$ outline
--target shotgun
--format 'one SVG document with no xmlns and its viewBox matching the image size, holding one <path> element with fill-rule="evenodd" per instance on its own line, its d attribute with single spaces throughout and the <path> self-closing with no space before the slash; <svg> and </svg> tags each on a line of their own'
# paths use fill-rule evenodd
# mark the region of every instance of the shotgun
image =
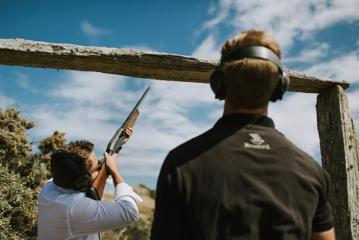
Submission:
<svg viewBox="0 0 359 240">
<path fill-rule="evenodd" d="M 126 144 L 125 139 L 129 137 L 125 134 L 125 129 L 130 127 L 131 128 L 133 127 L 136 121 L 139 114 L 139 107 L 143 101 L 151 87 L 147 87 L 145 91 L 122 125 L 117 130 L 107 145 L 106 152 L 110 155 L 117 153 L 121 150 L 123 145 Z M 86 196 L 92 199 L 97 200 L 101 200 L 106 182 L 108 175 L 109 177 L 105 163 L 104 159 L 101 163 L 101 169 L 98 175 L 92 184 L 92 188 L 88 189 L 86 192 Z"/>
<path fill-rule="evenodd" d="M 106 152 L 110 155 L 117 153 L 122 149 L 122 147 L 125 143 L 125 141 L 124 141 L 127 137 L 125 133 L 125 129 L 129 127 L 132 128 L 134 125 L 136 121 L 139 114 L 139 110 L 138 109 L 140 105 L 143 101 L 147 94 L 150 88 L 149 86 L 145 91 L 142 96 L 134 107 L 125 121 L 122 125 L 115 133 L 108 144 L 106 150 Z"/>
</svg>

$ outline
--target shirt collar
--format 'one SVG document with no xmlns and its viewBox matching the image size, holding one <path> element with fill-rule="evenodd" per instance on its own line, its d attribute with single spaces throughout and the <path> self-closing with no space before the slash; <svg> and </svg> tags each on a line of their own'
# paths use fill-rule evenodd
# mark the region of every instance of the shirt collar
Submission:
<svg viewBox="0 0 359 240">
<path fill-rule="evenodd" d="M 73 193 L 78 192 L 72 189 L 69 189 L 63 188 L 59 186 L 54 183 L 53 178 L 52 178 L 47 182 L 52 182 L 52 183 L 55 187 L 56 189 L 62 192 L 67 193 Z"/>
<path fill-rule="evenodd" d="M 231 113 L 233 114 L 228 114 L 223 116 L 215 123 L 214 128 L 231 125 L 240 127 L 244 126 L 248 124 L 257 125 L 264 126 L 262 127 L 276 128 L 272 119 L 266 116 L 254 114 L 238 113 Z"/>
</svg>

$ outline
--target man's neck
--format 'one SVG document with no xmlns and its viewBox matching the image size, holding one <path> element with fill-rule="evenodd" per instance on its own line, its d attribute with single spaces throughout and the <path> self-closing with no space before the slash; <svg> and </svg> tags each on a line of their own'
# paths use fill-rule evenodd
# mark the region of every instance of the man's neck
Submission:
<svg viewBox="0 0 359 240">
<path fill-rule="evenodd" d="M 258 115 L 267 116 L 268 114 L 268 106 L 258 107 L 260 108 L 249 108 L 251 109 L 245 108 L 236 108 L 234 107 L 226 101 L 225 100 L 223 115 L 226 115 L 236 113 L 254 114 Z"/>
</svg>

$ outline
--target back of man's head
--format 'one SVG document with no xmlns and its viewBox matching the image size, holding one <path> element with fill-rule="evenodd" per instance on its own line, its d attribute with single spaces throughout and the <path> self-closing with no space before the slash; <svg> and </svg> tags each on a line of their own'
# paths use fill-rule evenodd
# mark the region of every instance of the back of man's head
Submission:
<svg viewBox="0 0 359 240">
<path fill-rule="evenodd" d="M 273 92 L 278 82 L 279 69 L 275 64 L 270 61 L 254 58 L 246 58 L 227 62 L 222 62 L 223 77 L 223 81 L 226 101 L 228 101 L 232 107 L 239 108 L 253 109 L 267 106 Z M 234 52 L 250 46 L 263 46 L 271 50 L 280 58 L 281 56 L 281 52 L 278 43 L 267 33 L 259 31 L 252 30 L 240 33 L 227 41 L 223 46 L 221 52 L 222 56 L 221 61 L 229 56 Z"/>
<path fill-rule="evenodd" d="M 74 183 L 79 176 L 85 176 L 90 168 L 91 163 L 88 159 L 89 155 L 93 150 L 94 145 L 88 141 L 75 141 L 63 146 L 65 147 L 54 152 L 51 156 L 51 171 L 54 183 L 58 186 L 67 189 L 73 189 L 77 190 Z"/>
</svg>

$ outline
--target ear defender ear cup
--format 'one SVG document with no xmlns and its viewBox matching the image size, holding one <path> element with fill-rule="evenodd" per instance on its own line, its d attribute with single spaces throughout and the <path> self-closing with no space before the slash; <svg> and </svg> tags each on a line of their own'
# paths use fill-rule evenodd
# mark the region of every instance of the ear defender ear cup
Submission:
<svg viewBox="0 0 359 240">
<path fill-rule="evenodd" d="M 247 58 L 254 58 L 266 60 L 270 61 L 278 67 L 279 73 L 278 79 L 278 83 L 271 96 L 270 101 L 274 102 L 278 100 L 281 100 L 284 94 L 288 89 L 290 81 L 289 77 L 283 72 L 280 62 L 280 59 L 272 50 L 262 46 L 252 46 L 240 49 L 235 51 L 226 57 L 222 56 L 219 67 L 218 65 L 210 77 L 210 84 L 211 88 L 215 95 L 216 99 L 225 100 L 225 92 L 223 80 L 223 71 L 222 67 L 224 63 L 242 59 Z"/>
<path fill-rule="evenodd" d="M 90 174 L 88 173 L 84 173 L 86 174 L 79 175 L 73 182 L 73 188 L 76 190 L 83 192 L 85 192 L 92 187 L 91 183 L 92 179 Z"/>
<path fill-rule="evenodd" d="M 282 100 L 284 94 L 288 89 L 290 80 L 286 73 L 281 73 L 278 78 L 278 83 L 272 94 L 271 98 L 270 99 L 271 102 L 274 102 L 278 100 Z"/>
<path fill-rule="evenodd" d="M 220 100 L 224 100 L 225 94 L 224 90 L 223 81 L 222 79 L 223 73 L 221 65 L 217 67 L 216 68 L 210 77 L 210 84 L 211 88 L 215 95 L 215 98 Z"/>
</svg>

